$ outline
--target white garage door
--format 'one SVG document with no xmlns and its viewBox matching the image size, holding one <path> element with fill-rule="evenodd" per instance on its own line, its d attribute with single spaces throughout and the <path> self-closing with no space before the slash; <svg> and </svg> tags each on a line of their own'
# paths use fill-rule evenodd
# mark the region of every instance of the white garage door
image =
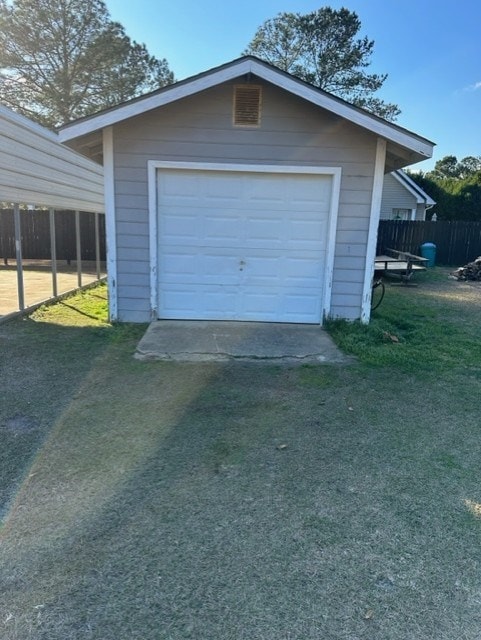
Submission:
<svg viewBox="0 0 481 640">
<path fill-rule="evenodd" d="M 328 222 L 332 187 L 332 178 L 325 175 L 162 169 L 158 172 L 158 231 L 159 317 L 167 319 L 198 319 L 320 323 Z"/>
</svg>

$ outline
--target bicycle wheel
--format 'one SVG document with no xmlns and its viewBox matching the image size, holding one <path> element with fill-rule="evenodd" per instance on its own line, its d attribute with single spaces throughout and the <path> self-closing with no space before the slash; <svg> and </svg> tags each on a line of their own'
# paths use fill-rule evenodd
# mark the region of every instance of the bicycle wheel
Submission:
<svg viewBox="0 0 481 640">
<path fill-rule="evenodd" d="M 371 304 L 371 311 L 373 311 L 379 307 L 384 297 L 385 291 L 385 286 L 383 281 L 380 279 L 373 283 L 372 289 Z"/>
</svg>

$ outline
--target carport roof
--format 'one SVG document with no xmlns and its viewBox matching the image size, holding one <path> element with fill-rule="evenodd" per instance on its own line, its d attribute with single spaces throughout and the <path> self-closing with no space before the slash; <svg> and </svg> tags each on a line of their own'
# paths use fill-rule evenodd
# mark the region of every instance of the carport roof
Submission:
<svg viewBox="0 0 481 640">
<path fill-rule="evenodd" d="M 31 204 L 61 209 L 71 209 L 85 211 L 104 212 L 103 182 L 103 168 L 97 164 L 61 144 L 58 135 L 25 117 L 0 104 L 0 201 L 10 203 Z"/>
<path fill-rule="evenodd" d="M 117 106 L 66 124 L 59 129 L 59 137 L 62 142 L 69 142 L 89 136 L 87 147 L 92 145 L 92 134 L 115 124 L 228 81 L 244 76 L 254 75 L 339 116 L 387 140 L 387 152 L 386 171 L 391 171 L 430 158 L 433 152 L 434 143 L 398 125 L 387 121 L 301 80 L 269 64 L 252 56 L 246 56 L 197 75 L 121 104 Z"/>
</svg>

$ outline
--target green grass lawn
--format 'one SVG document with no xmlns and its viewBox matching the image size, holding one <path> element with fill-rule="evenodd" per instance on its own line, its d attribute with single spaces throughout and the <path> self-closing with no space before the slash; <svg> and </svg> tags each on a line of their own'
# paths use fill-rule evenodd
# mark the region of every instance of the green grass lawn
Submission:
<svg viewBox="0 0 481 640">
<path fill-rule="evenodd" d="M 479 326 L 481 286 L 449 280 L 446 270 L 437 269 L 418 278 L 419 288 L 387 287 L 386 297 L 369 327 L 333 321 L 328 328 L 340 346 L 358 357 L 354 365 L 277 366 L 242 363 L 181 364 L 172 362 L 139 362 L 131 356 L 146 326 L 110 325 L 106 322 L 106 289 L 102 286 L 0 327 L 2 398 L 0 409 L 0 502 L 3 525 L 0 534 L 0 638 L 7 640 L 59 640 L 89 638 L 100 640 L 402 640 L 478 640 L 481 636 L 481 530 L 480 399 L 481 383 Z"/>
</svg>

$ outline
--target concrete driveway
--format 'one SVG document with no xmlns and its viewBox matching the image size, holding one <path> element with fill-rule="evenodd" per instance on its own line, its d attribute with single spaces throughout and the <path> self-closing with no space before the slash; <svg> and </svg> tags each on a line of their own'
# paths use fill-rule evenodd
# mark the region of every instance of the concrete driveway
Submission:
<svg viewBox="0 0 481 640">
<path fill-rule="evenodd" d="M 353 359 L 345 355 L 337 348 L 328 334 L 318 325 L 246 322 L 161 320 L 152 322 L 137 347 L 135 358 L 146 360 L 172 360 L 189 362 L 238 360 L 251 361 L 269 361 L 336 363 L 350 363 Z"/>
</svg>

